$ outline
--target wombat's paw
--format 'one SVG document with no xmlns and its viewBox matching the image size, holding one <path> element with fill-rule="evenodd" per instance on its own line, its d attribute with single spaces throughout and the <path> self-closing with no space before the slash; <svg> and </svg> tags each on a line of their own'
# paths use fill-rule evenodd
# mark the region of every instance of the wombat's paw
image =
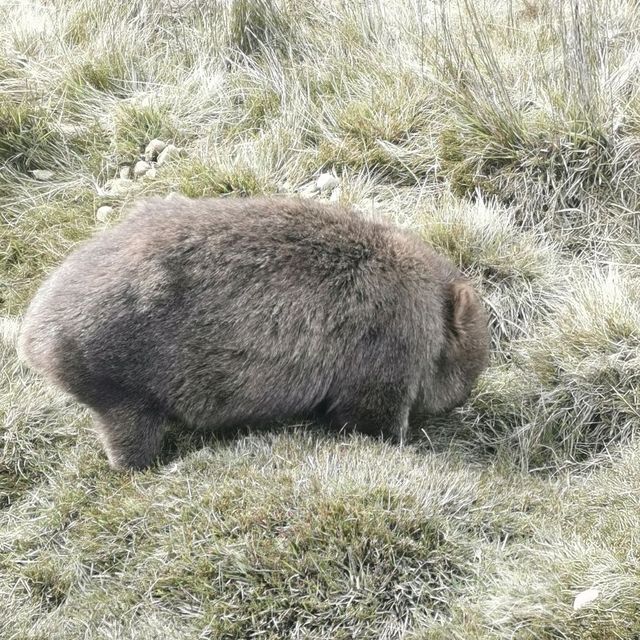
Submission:
<svg viewBox="0 0 640 640">
<path fill-rule="evenodd" d="M 138 458 L 133 458 L 126 456 L 115 454 L 111 451 L 107 449 L 106 452 L 109 463 L 112 470 L 119 472 L 141 471 L 149 468 L 152 464 L 153 460 L 142 460 Z"/>
</svg>

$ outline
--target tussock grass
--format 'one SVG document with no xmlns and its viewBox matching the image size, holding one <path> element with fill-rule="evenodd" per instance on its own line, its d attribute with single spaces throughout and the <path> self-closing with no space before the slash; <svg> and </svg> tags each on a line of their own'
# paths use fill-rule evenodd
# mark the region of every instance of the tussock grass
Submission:
<svg viewBox="0 0 640 640">
<path fill-rule="evenodd" d="M 213 197 L 226 195 L 249 196 L 265 195 L 275 192 L 277 188 L 270 176 L 265 174 L 261 166 L 253 159 L 239 155 L 238 159 L 216 158 L 210 158 L 206 161 L 194 159 L 177 163 L 174 167 L 165 173 L 165 177 L 158 182 L 164 190 L 168 187 L 189 197 Z"/>
<path fill-rule="evenodd" d="M 494 351 L 511 351 L 511 342 L 517 337 L 527 335 L 532 324 L 548 315 L 554 304 L 567 290 L 568 284 L 559 267 L 570 267 L 555 243 L 541 229 L 537 232 L 520 229 L 515 212 L 480 200 L 472 206 L 449 197 L 441 199 L 425 208 L 419 219 L 424 237 L 434 248 L 450 257 L 482 292 L 491 313 Z"/>
<path fill-rule="evenodd" d="M 64 0 L 56 3 L 11 1 L 0 6 L 0 597 L 0 635 L 7 640 L 74 637 L 101 638 L 518 639 L 634 638 L 640 634 L 640 579 L 636 552 L 639 521 L 638 375 L 640 343 L 638 244 L 640 106 L 637 7 L 629 0 L 554 3 L 544 0 L 468 3 L 235 0 L 231 2 Z M 44 276 L 90 233 L 117 220 L 136 197 L 147 194 L 229 197 L 277 193 L 306 195 L 322 171 L 339 177 L 339 191 L 313 194 L 410 227 L 456 263 L 482 293 L 491 317 L 493 360 L 465 408 L 416 426 L 416 441 L 400 449 L 368 438 L 325 433 L 315 425 L 277 425 L 223 436 L 171 433 L 163 466 L 130 476 L 110 473 L 85 410 L 51 389 L 18 362 L 14 346 L 21 312 Z M 152 174 L 112 187 L 124 166 L 132 166 L 153 137 L 178 146 L 183 151 Z M 574 611 L 574 597 L 587 589 L 599 590 L 593 603 Z M 115 209 L 108 221 L 96 221 L 95 211 L 104 204 Z"/>
<path fill-rule="evenodd" d="M 28 98 L 19 98 L 15 100 L 5 97 L 0 102 L 0 161 L 21 169 L 37 169 L 57 164 L 55 160 L 61 141 L 50 121 L 47 112 L 37 106 L 34 106 Z"/>
<path fill-rule="evenodd" d="M 629 3 L 609 5 L 589 1 L 579 8 L 565 3 L 558 7 L 546 6 L 546 16 L 509 15 L 510 29 L 502 30 L 491 24 L 494 19 L 465 4 L 472 28 L 460 35 L 446 14 L 442 18 L 440 43 L 434 53 L 450 111 L 439 136 L 441 169 L 450 179 L 455 193 L 471 196 L 476 190 L 495 196 L 518 209 L 525 225 L 543 222 L 573 247 L 589 241 L 597 227 L 599 236 L 627 231 L 619 207 L 628 207 L 631 194 L 637 192 L 636 154 L 624 130 L 630 109 L 635 59 L 628 56 L 630 42 L 621 35 L 627 32 L 623 22 L 638 19 Z M 533 18 L 534 37 L 523 39 L 521 24 Z"/>
<path fill-rule="evenodd" d="M 176 138 L 177 128 L 173 123 L 171 115 L 168 109 L 161 105 L 144 104 L 125 104 L 118 107 L 114 120 L 114 131 L 116 159 L 120 162 L 134 163 L 144 150 L 147 142 L 155 138 L 168 139 L 172 140 Z"/>
</svg>

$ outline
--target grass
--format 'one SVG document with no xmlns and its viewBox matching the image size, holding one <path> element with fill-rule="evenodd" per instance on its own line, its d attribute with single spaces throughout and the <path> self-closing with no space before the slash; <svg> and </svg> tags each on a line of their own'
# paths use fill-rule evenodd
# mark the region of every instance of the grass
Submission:
<svg viewBox="0 0 640 640">
<path fill-rule="evenodd" d="M 635 2 L 510 0 L 494 3 L 360 2 L 255 0 L 213 3 L 154 0 L 115 5 L 104 0 L 64 0 L 58 3 L 10 2 L 0 7 L 0 497 L 0 635 L 8 640 L 63 638 L 209 638 L 445 640 L 626 640 L 640 637 L 640 573 L 637 556 L 640 504 L 638 243 L 640 107 L 637 88 L 639 19 Z M 465 408 L 417 426 L 414 441 L 401 448 L 363 437 L 328 434 L 315 425 L 271 425 L 226 436 L 172 433 L 167 441 L 166 464 L 139 474 L 111 473 L 84 409 L 50 388 L 16 360 L 15 341 L 21 313 L 46 274 L 83 238 L 120 218 L 133 199 L 144 194 L 232 197 L 275 193 L 306 194 L 322 172 L 333 172 L 341 182 L 334 194 L 316 193 L 411 228 L 460 267 L 483 295 L 491 318 L 492 361 Z M 183 150 L 154 174 L 113 188 L 111 182 L 157 137 Z M 587 589 L 598 589 L 596 600 L 576 611 L 573 598 Z M 102 204 L 115 209 L 106 224 L 94 216 Z M 53 171 L 42 180 L 33 170 Z"/>
</svg>

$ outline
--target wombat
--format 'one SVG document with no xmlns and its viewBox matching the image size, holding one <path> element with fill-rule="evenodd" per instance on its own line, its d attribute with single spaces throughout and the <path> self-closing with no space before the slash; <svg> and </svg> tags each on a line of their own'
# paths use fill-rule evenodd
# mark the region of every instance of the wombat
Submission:
<svg viewBox="0 0 640 640">
<path fill-rule="evenodd" d="M 156 198 L 141 201 L 123 222 L 98 234 L 70 255 L 42 286 L 29 307 L 21 329 L 19 351 L 33 368 L 91 409 L 113 468 L 144 468 L 158 456 L 166 421 L 213 429 L 312 415 L 338 426 L 349 425 L 367 433 L 406 437 L 410 412 L 439 414 L 464 402 L 488 358 L 487 315 L 473 289 L 449 260 L 438 255 L 417 236 L 387 223 L 371 221 L 347 208 L 294 199 L 175 199 L 167 201 Z"/>
</svg>

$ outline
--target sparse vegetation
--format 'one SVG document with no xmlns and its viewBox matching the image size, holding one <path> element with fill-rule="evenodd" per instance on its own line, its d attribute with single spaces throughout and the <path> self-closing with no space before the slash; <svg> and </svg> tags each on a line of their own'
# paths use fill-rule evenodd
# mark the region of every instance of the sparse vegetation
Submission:
<svg viewBox="0 0 640 640">
<path fill-rule="evenodd" d="M 1 639 L 122 638 L 477 640 L 631 639 L 640 637 L 640 572 L 636 555 L 640 518 L 640 253 L 640 191 L 639 8 L 630 0 L 464 2 L 233 0 L 229 2 L 62 0 L 58 2 L 5 2 L 0 7 L 0 578 Z M 493 358 L 466 408 L 417 426 L 415 441 L 401 449 L 363 437 L 329 434 L 313 425 L 273 425 L 223 436 L 173 435 L 167 445 L 167 465 L 129 476 L 110 473 L 84 409 L 49 388 L 17 361 L 14 344 L 21 312 L 49 270 L 95 229 L 113 223 L 139 194 L 223 197 L 286 193 L 336 200 L 411 227 L 458 264 L 484 294 L 492 322 Z M 134 179 L 132 168 L 153 137 L 180 147 L 171 158 Z M 593 602 L 574 610 L 575 596 L 596 589 Z M 316 187 L 320 174 L 337 176 L 340 186 Z M 114 211 L 101 221 L 94 214 L 106 204 Z"/>
</svg>

